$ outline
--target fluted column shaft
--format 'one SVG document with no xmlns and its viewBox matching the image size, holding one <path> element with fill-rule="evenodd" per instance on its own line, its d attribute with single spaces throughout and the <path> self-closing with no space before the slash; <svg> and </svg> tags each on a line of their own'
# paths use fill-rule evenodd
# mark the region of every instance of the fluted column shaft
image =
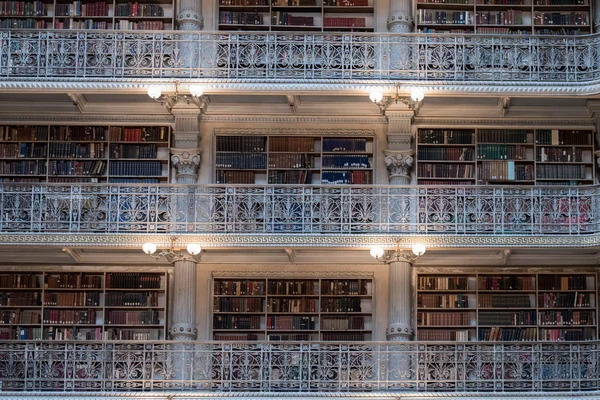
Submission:
<svg viewBox="0 0 600 400">
<path fill-rule="evenodd" d="M 408 341 L 412 339 L 414 333 L 412 315 L 414 290 L 412 278 L 412 266 L 410 262 L 401 259 L 389 262 L 388 295 L 388 327 L 386 331 L 387 339 L 391 341 Z"/>
<path fill-rule="evenodd" d="M 412 0 L 391 0 L 387 25 L 389 31 L 396 33 L 407 33 L 412 32 L 413 25 L 413 21 Z"/>
<path fill-rule="evenodd" d="M 173 308 L 172 324 L 170 330 L 170 335 L 173 340 L 191 341 L 197 339 L 196 316 L 196 272 L 197 262 L 190 260 L 174 261 Z"/>
<path fill-rule="evenodd" d="M 600 2 L 596 1 L 595 1 L 593 5 L 594 9 L 594 32 L 596 33 L 600 32 Z"/>
<path fill-rule="evenodd" d="M 203 27 L 202 4 L 202 0 L 180 0 L 176 19 L 178 24 L 179 30 L 192 31 L 201 30 Z"/>
</svg>

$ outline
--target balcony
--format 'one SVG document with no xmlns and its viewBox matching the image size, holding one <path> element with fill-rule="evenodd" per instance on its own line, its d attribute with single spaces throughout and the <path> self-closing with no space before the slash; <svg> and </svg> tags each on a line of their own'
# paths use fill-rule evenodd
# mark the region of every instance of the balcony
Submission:
<svg viewBox="0 0 600 400">
<path fill-rule="evenodd" d="M 1 244 L 66 245 L 73 243 L 85 246 L 97 246 L 101 237 L 104 242 L 114 240 L 121 245 L 140 246 L 133 238 L 138 237 L 141 243 L 154 235 L 158 244 L 169 243 L 165 238 L 171 235 L 194 236 L 207 246 L 218 246 L 225 237 L 231 246 L 369 246 L 376 242 L 393 245 L 400 238 L 408 243 L 416 237 L 422 242 L 452 247 L 469 246 L 547 246 L 568 247 L 597 246 L 600 229 L 600 186 L 563 187 L 489 186 L 442 187 L 428 186 L 359 186 L 193 185 L 43 184 L 7 183 L 0 186 L 0 240 Z M 119 235 L 129 238 L 120 242 Z"/>
<path fill-rule="evenodd" d="M 202 391 L 234 394 L 239 392 L 274 393 L 281 392 L 314 394 L 363 392 L 456 392 L 575 392 L 596 391 L 600 389 L 600 344 L 596 342 L 568 343 L 480 343 L 368 342 L 345 344 L 334 343 L 212 342 L 34 342 L 0 342 L 0 380 L 3 392 L 110 392 L 118 399 L 118 392 L 135 392 L 176 393 L 184 391 Z"/>
<path fill-rule="evenodd" d="M 457 89 L 457 85 L 472 87 L 469 93 L 520 91 L 517 87 L 536 85 L 528 89 L 541 92 L 586 95 L 597 93 L 594 87 L 600 80 L 600 36 L 518 36 L 441 34 L 287 33 L 190 32 L 174 31 L 146 32 L 101 31 L 59 31 L 5 30 L 0 33 L 0 89 L 46 87 L 43 82 L 56 82 L 55 89 L 78 83 L 95 82 L 94 90 L 109 87 L 111 81 L 127 82 L 132 85 L 151 81 L 188 80 L 226 83 L 238 87 L 247 82 L 276 84 L 294 81 L 308 87 L 323 89 L 324 81 L 334 88 L 337 83 L 353 83 L 364 89 L 364 85 L 383 84 L 398 80 L 423 84 L 447 93 Z"/>
</svg>

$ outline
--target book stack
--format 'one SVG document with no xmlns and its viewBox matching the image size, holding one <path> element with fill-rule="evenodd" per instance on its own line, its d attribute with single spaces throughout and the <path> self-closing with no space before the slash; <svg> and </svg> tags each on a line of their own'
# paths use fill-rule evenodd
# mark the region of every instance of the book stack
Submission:
<svg viewBox="0 0 600 400">
<path fill-rule="evenodd" d="M 267 322 L 266 324 L 267 330 L 282 330 L 286 331 L 293 330 L 315 330 L 316 326 L 315 317 L 311 316 L 299 316 L 277 315 L 271 315 L 267 317 Z"/>
<path fill-rule="evenodd" d="M 92 325 L 96 323 L 96 312 L 94 309 L 84 310 L 59 310 L 43 309 L 43 324 L 61 324 L 68 325 L 77 324 Z"/>
<path fill-rule="evenodd" d="M 107 316 L 106 323 L 113 325 L 160 325 L 159 312 L 155 310 L 135 311 L 121 311 L 111 310 L 107 312 Z"/>
<path fill-rule="evenodd" d="M 100 306 L 100 292 L 51 292 L 45 291 L 43 295 L 43 305 L 46 306 Z"/>
<path fill-rule="evenodd" d="M 161 274 L 149 274 L 127 273 L 106 273 L 106 288 L 131 288 L 154 289 L 160 289 L 162 284 Z"/>
<path fill-rule="evenodd" d="M 356 297 L 348 297 L 344 298 L 321 298 L 321 312 L 362 312 L 361 303 L 361 299 Z"/>
<path fill-rule="evenodd" d="M 105 294 L 105 306 L 131 306 L 154 307 L 158 307 L 159 303 L 159 297 L 157 292 L 136 292 L 132 293 L 128 292 L 109 292 Z"/>
<path fill-rule="evenodd" d="M 257 315 L 247 316 L 223 315 L 215 315 L 213 321 L 213 329 L 236 329 L 245 330 L 254 329 L 258 330 L 261 326 L 260 325 L 261 317 Z"/>
<path fill-rule="evenodd" d="M 213 310 L 217 312 L 263 312 L 263 298 L 236 298 L 222 297 L 220 298 L 215 298 Z"/>
</svg>

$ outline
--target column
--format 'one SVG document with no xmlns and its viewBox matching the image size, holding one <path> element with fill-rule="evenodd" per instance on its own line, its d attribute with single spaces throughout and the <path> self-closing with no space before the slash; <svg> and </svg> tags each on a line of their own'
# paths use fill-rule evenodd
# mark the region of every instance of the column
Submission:
<svg viewBox="0 0 600 400">
<path fill-rule="evenodd" d="M 205 98 L 199 99 L 199 105 L 193 103 L 189 104 L 182 102 L 175 104 L 171 110 L 171 114 L 175 117 L 175 126 L 173 130 L 171 157 L 172 164 L 175 169 L 176 183 L 189 184 L 196 184 L 198 179 L 198 175 L 201 159 L 202 150 L 199 146 L 200 138 L 200 122 L 203 111 L 205 107 Z"/>
<path fill-rule="evenodd" d="M 414 334 L 412 313 L 413 307 L 414 289 L 412 279 L 412 264 L 404 259 L 400 258 L 389 261 L 388 294 L 388 327 L 386 331 L 388 341 L 410 341 Z"/>
<path fill-rule="evenodd" d="M 195 31 L 203 29 L 202 0 L 180 0 L 176 18 L 179 30 L 190 31 Z"/>
<path fill-rule="evenodd" d="M 594 32 L 597 33 L 600 31 L 600 5 L 598 1 L 594 1 L 596 2 L 593 2 L 594 16 Z"/>
<path fill-rule="evenodd" d="M 410 172 L 414 162 L 414 152 L 412 149 L 412 138 L 411 125 L 414 112 L 403 105 L 395 107 L 401 110 L 395 110 L 391 107 L 386 110 L 386 116 L 388 120 L 388 129 L 387 138 L 388 144 L 387 148 L 384 152 L 386 166 L 389 174 L 388 178 L 391 185 L 409 185 L 412 180 Z"/>
<path fill-rule="evenodd" d="M 196 271 L 197 263 L 192 260 L 179 260 L 174 262 L 173 307 L 172 325 L 169 332 L 172 340 L 187 341 L 191 341 L 197 339 L 196 316 Z"/>
<path fill-rule="evenodd" d="M 389 17 L 388 15 L 387 26 L 389 31 L 395 33 L 412 33 L 413 23 L 412 0 L 390 0 Z"/>
</svg>

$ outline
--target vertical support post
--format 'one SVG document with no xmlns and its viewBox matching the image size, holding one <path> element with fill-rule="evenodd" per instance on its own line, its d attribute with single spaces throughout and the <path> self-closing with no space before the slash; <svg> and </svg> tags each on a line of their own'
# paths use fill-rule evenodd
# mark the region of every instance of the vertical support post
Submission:
<svg viewBox="0 0 600 400">
<path fill-rule="evenodd" d="M 387 25 L 389 31 L 395 33 L 412 33 L 413 23 L 412 0 L 391 0 Z"/>
<path fill-rule="evenodd" d="M 413 309 L 414 287 L 412 277 L 412 264 L 408 261 L 401 258 L 391 260 L 388 264 L 389 266 L 388 289 L 388 327 L 386 330 L 386 336 L 389 341 L 410 341 L 414 335 L 413 322 Z"/>
<path fill-rule="evenodd" d="M 191 341 L 197 339 L 196 316 L 196 271 L 197 263 L 192 260 L 179 260 L 174 262 L 173 307 L 173 313 L 171 326 L 169 331 L 172 340 Z"/>
</svg>

